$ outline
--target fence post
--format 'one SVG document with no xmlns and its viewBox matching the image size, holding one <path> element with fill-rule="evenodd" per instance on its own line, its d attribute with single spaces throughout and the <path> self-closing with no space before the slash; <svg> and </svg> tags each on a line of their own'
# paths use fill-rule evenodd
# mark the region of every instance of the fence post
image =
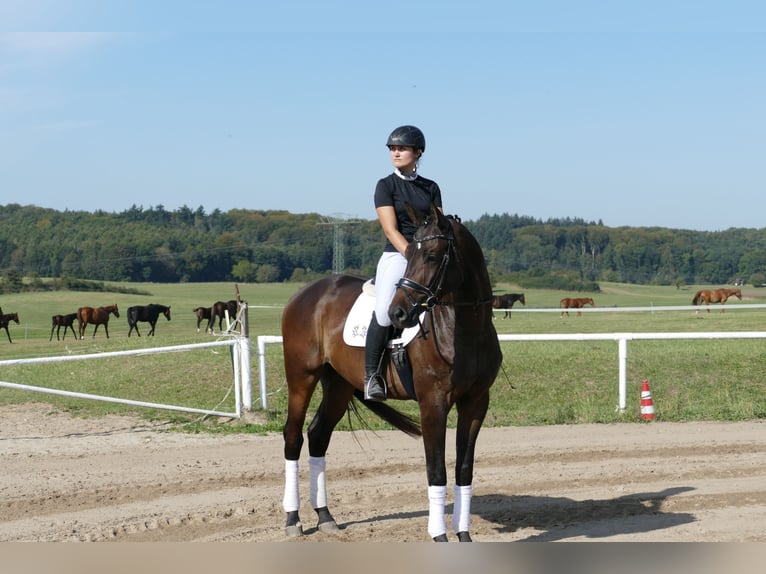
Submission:
<svg viewBox="0 0 766 574">
<path fill-rule="evenodd" d="M 626 408 L 626 404 L 627 368 L 627 335 L 619 337 L 618 343 L 619 380 L 618 387 L 618 408 L 619 412 L 624 412 Z"/>
<path fill-rule="evenodd" d="M 247 303 L 241 301 L 241 337 L 239 341 L 241 348 L 240 358 L 241 362 L 242 392 L 243 407 L 247 411 L 252 411 L 252 383 L 250 358 L 251 346 L 249 335 L 249 319 Z"/>
</svg>

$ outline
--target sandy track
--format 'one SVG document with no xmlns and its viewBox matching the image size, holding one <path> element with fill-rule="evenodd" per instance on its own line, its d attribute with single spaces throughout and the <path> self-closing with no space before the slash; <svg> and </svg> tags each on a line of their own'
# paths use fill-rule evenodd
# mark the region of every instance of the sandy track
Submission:
<svg viewBox="0 0 766 574">
<path fill-rule="evenodd" d="M 472 534 L 476 541 L 766 541 L 766 424 L 759 422 L 731 423 L 655 423 L 647 424 L 583 425 L 484 429 L 480 435 L 475 473 Z M 94 420 L 72 418 L 41 404 L 0 408 L 0 541 L 284 541 L 282 507 L 283 465 L 281 436 L 206 436 L 164 432 L 136 419 L 112 416 Z M 302 518 L 307 532 L 306 541 L 426 541 L 427 503 L 422 443 L 397 432 L 336 433 L 328 457 L 329 504 L 342 530 L 335 536 L 316 532 L 314 515 L 308 504 L 307 465 L 301 467 Z M 448 490 L 448 512 L 452 511 L 451 481 Z"/>
</svg>

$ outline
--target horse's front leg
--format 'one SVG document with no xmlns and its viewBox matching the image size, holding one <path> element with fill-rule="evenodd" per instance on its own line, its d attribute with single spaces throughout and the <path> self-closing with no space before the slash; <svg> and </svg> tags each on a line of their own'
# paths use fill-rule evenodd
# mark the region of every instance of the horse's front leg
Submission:
<svg viewBox="0 0 766 574">
<path fill-rule="evenodd" d="M 460 542 L 471 542 L 470 527 L 473 471 L 476 441 L 489 405 L 489 393 L 485 392 L 475 396 L 463 396 L 457 403 L 458 417 L 456 439 L 456 451 L 454 500 L 452 524 Z"/>
<path fill-rule="evenodd" d="M 445 457 L 446 425 L 449 406 L 438 400 L 435 406 L 433 401 L 419 394 L 422 432 L 427 470 L 429 510 L 428 527 L 428 533 L 435 542 L 447 542 L 445 512 L 447 475 L 446 470 Z"/>
</svg>

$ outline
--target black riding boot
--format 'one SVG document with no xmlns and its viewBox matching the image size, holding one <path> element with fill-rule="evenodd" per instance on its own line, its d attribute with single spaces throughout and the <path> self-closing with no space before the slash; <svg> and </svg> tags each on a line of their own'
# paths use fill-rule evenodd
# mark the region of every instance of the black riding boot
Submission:
<svg viewBox="0 0 766 574">
<path fill-rule="evenodd" d="M 389 327 L 381 326 L 377 321 L 374 311 L 366 335 L 365 356 L 365 399 L 375 401 L 386 401 L 386 395 L 385 381 L 381 373 L 381 365 L 386 346 L 389 336 Z"/>
</svg>

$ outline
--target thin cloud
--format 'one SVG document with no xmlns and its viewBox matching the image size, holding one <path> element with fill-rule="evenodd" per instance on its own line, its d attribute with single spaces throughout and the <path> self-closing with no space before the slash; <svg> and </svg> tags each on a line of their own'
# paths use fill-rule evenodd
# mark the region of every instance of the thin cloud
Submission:
<svg viewBox="0 0 766 574">
<path fill-rule="evenodd" d="M 68 58 L 90 50 L 107 42 L 113 35 L 109 33 L 93 32 L 11 32 L 9 33 L 0 33 L 0 52 L 25 61 L 38 63 Z"/>
</svg>

